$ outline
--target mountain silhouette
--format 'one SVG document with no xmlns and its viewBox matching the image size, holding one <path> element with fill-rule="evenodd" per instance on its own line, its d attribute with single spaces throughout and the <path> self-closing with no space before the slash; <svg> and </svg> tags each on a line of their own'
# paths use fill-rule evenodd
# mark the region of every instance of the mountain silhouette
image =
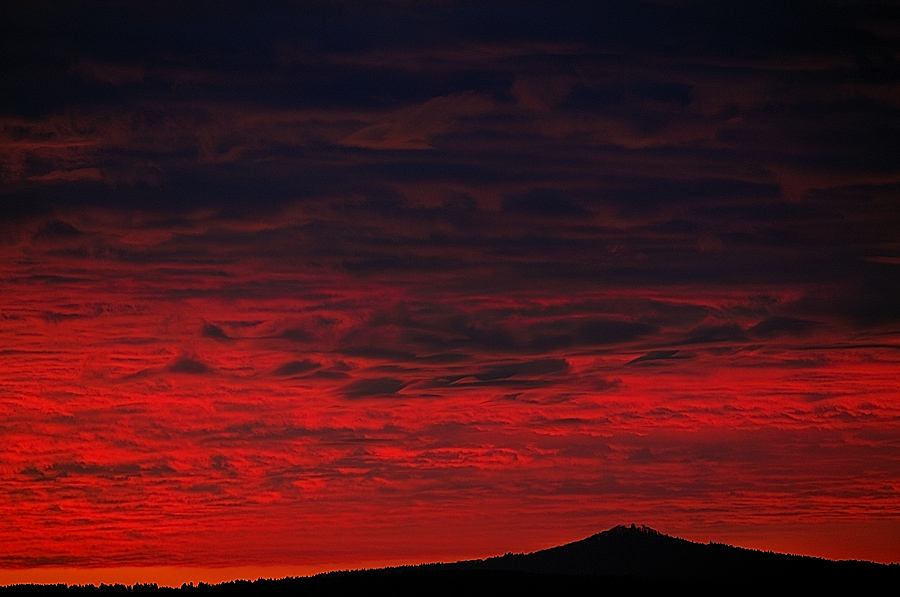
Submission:
<svg viewBox="0 0 900 597">
<path fill-rule="evenodd" d="M 861 561 L 838 561 L 746 549 L 718 543 L 701 544 L 664 534 L 647 527 L 633 525 L 616 527 L 575 542 L 527 554 L 509 554 L 485 559 L 365 570 L 331 572 L 308 577 L 232 581 L 215 585 L 184 585 L 178 590 L 148 585 L 103 585 L 99 586 L 27 585 L 0 587 L 0 595 L 106 596 L 128 596 L 178 592 L 195 597 L 242 597 L 247 596 L 290 597 L 326 595 L 415 595 L 472 597 L 476 595 L 554 596 L 559 595 L 655 595 L 687 590 L 688 594 L 757 594 L 761 591 L 880 593 L 890 587 L 900 586 L 900 566 Z"/>
<path fill-rule="evenodd" d="M 860 561 L 834 561 L 820 558 L 759 551 L 716 543 L 702 544 L 666 535 L 648 527 L 632 525 L 618 526 L 579 541 L 528 554 L 508 554 L 483 560 L 474 560 L 441 565 L 452 569 L 467 570 L 491 570 L 558 575 L 601 577 L 629 577 L 643 581 L 714 585 L 741 583 L 745 585 L 787 584 L 823 585 L 868 583 L 877 578 L 897 582 L 900 578 L 900 566 Z"/>
</svg>

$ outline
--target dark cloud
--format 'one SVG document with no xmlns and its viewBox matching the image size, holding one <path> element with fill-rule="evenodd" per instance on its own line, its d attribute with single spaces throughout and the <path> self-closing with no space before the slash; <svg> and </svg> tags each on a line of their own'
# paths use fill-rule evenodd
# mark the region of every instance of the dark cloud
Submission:
<svg viewBox="0 0 900 597">
<path fill-rule="evenodd" d="M 522 389 L 530 389 L 548 387 L 553 385 L 553 379 L 560 380 L 559 374 L 569 371 L 568 361 L 564 359 L 537 359 L 533 360 L 513 362 L 494 365 L 476 373 L 461 372 L 435 378 L 425 384 L 431 388 L 453 388 L 457 390 L 465 388 L 478 387 L 502 387 Z M 519 399 L 517 394 L 510 399 Z M 544 398 L 545 401 L 553 401 L 549 398 Z"/>
<path fill-rule="evenodd" d="M 739 343 L 745 341 L 747 336 L 743 328 L 739 325 L 735 323 L 727 323 L 723 324 L 712 324 L 699 326 L 689 331 L 687 336 L 679 343 L 686 344 L 700 344 Z"/>
<path fill-rule="evenodd" d="M 223 329 L 213 324 L 208 323 L 204 323 L 201 334 L 203 337 L 222 340 L 227 340 L 231 339 Z"/>
<path fill-rule="evenodd" d="M 35 236 L 39 238 L 69 237 L 68 238 L 81 236 L 83 233 L 75 227 L 68 223 L 58 220 L 51 220 L 43 225 L 38 231 Z"/>
<path fill-rule="evenodd" d="M 593 345 L 604 345 L 628 342 L 646 335 L 654 331 L 654 327 L 645 323 L 628 321 L 606 320 L 594 320 L 582 323 L 575 329 L 575 338 L 578 344 Z"/>
<path fill-rule="evenodd" d="M 473 376 L 480 381 L 491 381 L 500 379 L 504 379 L 515 376 L 521 376 L 530 377 L 562 372 L 568 370 L 568 362 L 564 359 L 541 359 L 537 360 L 505 364 L 493 366 Z"/>
<path fill-rule="evenodd" d="M 621 379 L 611 378 L 602 378 L 594 381 L 592 385 L 592 390 L 599 392 L 611 391 L 616 390 L 622 387 L 623 383 Z"/>
<path fill-rule="evenodd" d="M 21 474 L 41 480 L 63 479 L 70 476 L 97 477 L 107 479 L 118 479 L 138 476 L 157 477 L 172 475 L 176 471 L 166 464 L 158 464 L 147 466 L 132 462 L 121 462 L 113 464 L 103 464 L 87 463 L 76 461 L 68 461 L 55 463 L 42 469 L 32 466 L 23 470 Z"/>
<path fill-rule="evenodd" d="M 628 362 L 630 364 L 657 361 L 663 361 L 675 358 L 685 358 L 683 357 L 675 357 L 681 351 L 677 350 L 653 350 Z"/>
<path fill-rule="evenodd" d="M 343 355 L 376 359 L 396 362 L 397 361 L 412 361 L 416 359 L 416 354 L 408 351 L 396 350 L 388 348 L 369 346 L 357 346 L 341 349 L 340 351 Z"/>
<path fill-rule="evenodd" d="M 575 203 L 562 197 L 560 193 L 549 189 L 536 189 L 525 194 L 509 196 L 504 198 L 501 205 L 503 210 L 538 217 L 582 217 L 587 216 L 589 212 Z"/>
<path fill-rule="evenodd" d="M 298 375 L 312 371 L 320 367 L 320 364 L 307 359 L 300 361 L 292 361 L 285 363 L 277 368 L 273 373 L 278 376 L 291 376 Z"/>
<path fill-rule="evenodd" d="M 408 383 L 399 379 L 388 377 L 380 378 L 366 378 L 355 381 L 348 384 L 343 387 L 342 392 L 347 398 L 359 398 L 394 395 L 405 387 Z"/>
<path fill-rule="evenodd" d="M 203 362 L 188 356 L 182 356 L 167 366 L 166 371 L 173 373 L 178 373 L 194 375 L 199 375 L 212 373 L 213 369 Z"/>
<path fill-rule="evenodd" d="M 815 322 L 790 317 L 774 316 L 766 319 L 753 326 L 748 330 L 749 334 L 760 337 L 768 338 L 785 334 L 790 335 L 802 335 L 808 333 L 816 326 Z"/>
<path fill-rule="evenodd" d="M 900 293 L 900 267 L 894 262 L 883 263 L 875 262 L 857 267 L 850 284 L 844 285 L 839 292 L 839 296 L 829 297 L 829 302 L 834 301 L 837 312 L 848 317 L 857 324 L 866 327 L 871 327 L 900 322 L 900 303 L 896 300 Z M 813 301 L 815 297 L 809 297 L 808 301 Z"/>
<path fill-rule="evenodd" d="M 278 333 L 277 337 L 288 340 L 292 342 L 303 343 L 309 342 L 314 339 L 314 335 L 305 329 L 297 328 L 289 328 Z"/>
<path fill-rule="evenodd" d="M 8 555 L 0 556 L 0 565 L 13 569 L 35 568 L 58 567 L 75 567 L 87 564 L 89 560 L 83 556 L 65 555 L 44 555 L 40 556 L 22 555 Z"/>
<path fill-rule="evenodd" d="M 61 323 L 70 320 L 83 318 L 85 315 L 78 313 L 45 312 L 42 316 L 44 320 L 54 323 Z"/>
<path fill-rule="evenodd" d="M 324 370 L 320 370 L 310 374 L 310 377 L 318 379 L 329 380 L 343 380 L 350 379 L 351 375 L 347 373 L 342 371 Z"/>
</svg>

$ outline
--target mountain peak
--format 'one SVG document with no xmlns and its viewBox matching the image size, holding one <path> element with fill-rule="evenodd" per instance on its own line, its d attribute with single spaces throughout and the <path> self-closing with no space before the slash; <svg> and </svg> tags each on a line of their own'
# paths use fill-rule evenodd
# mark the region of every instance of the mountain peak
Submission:
<svg viewBox="0 0 900 597">
<path fill-rule="evenodd" d="M 654 529 L 644 525 L 637 526 L 633 522 L 630 526 L 624 525 L 618 525 L 606 531 L 594 535 L 594 537 L 598 537 L 602 535 L 620 535 L 634 533 L 641 533 L 647 535 L 651 535 L 668 536 Z"/>
<path fill-rule="evenodd" d="M 644 525 L 631 524 L 616 526 L 585 539 L 528 554 L 508 554 L 483 560 L 459 562 L 442 566 L 448 570 L 489 570 L 541 575 L 574 576 L 585 578 L 631 578 L 646 582 L 675 582 L 703 586 L 731 587 L 738 583 L 773 586 L 788 585 L 799 587 L 832 587 L 836 584 L 850 588 L 873 585 L 876 578 L 896 583 L 900 570 L 871 562 L 837 562 L 816 558 L 759 551 L 718 543 L 702 544 L 662 533 Z"/>
</svg>

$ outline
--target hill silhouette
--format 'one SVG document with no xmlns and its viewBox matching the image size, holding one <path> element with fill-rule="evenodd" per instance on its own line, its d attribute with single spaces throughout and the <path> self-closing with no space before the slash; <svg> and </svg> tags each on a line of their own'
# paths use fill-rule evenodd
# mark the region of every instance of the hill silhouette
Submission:
<svg viewBox="0 0 900 597">
<path fill-rule="evenodd" d="M 702 544 L 667 535 L 645 526 L 622 525 L 575 542 L 529 554 L 507 554 L 503 556 L 444 565 L 453 569 L 468 570 L 497 570 L 546 574 L 603 577 L 629 577 L 646 581 L 659 581 L 698 584 L 744 583 L 756 585 L 778 583 L 819 585 L 824 584 L 866 583 L 876 578 L 900 580 L 900 566 L 861 561 L 835 561 L 815 557 L 791 555 L 747 549 L 719 543 Z"/>
<path fill-rule="evenodd" d="M 1 595 L 131 596 L 178 592 L 196 597 L 265 596 L 278 597 L 317 595 L 598 595 L 644 595 L 683 589 L 695 594 L 748 593 L 764 590 L 876 592 L 899 584 L 900 566 L 861 561 L 838 561 L 746 549 L 718 543 L 701 544 L 663 534 L 646 526 L 619 526 L 572 543 L 527 554 L 510 554 L 484 559 L 365 570 L 331 572 L 310 577 L 227 582 L 216 585 L 183 585 L 179 590 L 148 585 L 103 585 L 99 586 L 22 585 L 0 588 Z"/>
</svg>

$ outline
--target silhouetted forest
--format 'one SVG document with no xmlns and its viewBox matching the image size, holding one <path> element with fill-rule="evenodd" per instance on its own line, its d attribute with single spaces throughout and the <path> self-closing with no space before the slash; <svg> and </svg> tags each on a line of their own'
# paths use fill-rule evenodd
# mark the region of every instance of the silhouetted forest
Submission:
<svg viewBox="0 0 900 597">
<path fill-rule="evenodd" d="M 699 544 L 633 525 L 617 527 L 577 542 L 529 554 L 510 554 L 482 560 L 365 570 L 332 572 L 309 577 L 233 581 L 219 584 L 186 584 L 179 588 L 158 587 L 154 584 L 82 586 L 50 585 L 17 585 L 0 588 L 3 596 L 135 597 L 178 593 L 185 597 L 267 596 L 278 597 L 375 594 L 410 595 L 637 595 L 667 593 L 680 589 L 703 594 L 773 590 L 871 592 L 899 584 L 900 564 L 886 565 L 860 561 L 837 561 L 744 549 L 722 544 Z"/>
</svg>

